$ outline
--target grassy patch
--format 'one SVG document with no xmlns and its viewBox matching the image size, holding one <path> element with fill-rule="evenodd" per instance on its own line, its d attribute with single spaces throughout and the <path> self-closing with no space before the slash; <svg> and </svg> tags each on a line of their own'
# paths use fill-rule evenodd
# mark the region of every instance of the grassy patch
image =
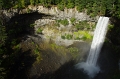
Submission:
<svg viewBox="0 0 120 79">
<path fill-rule="evenodd" d="M 77 40 L 90 41 L 91 41 L 93 37 L 89 32 L 90 31 L 80 31 L 80 30 L 76 32 L 73 32 L 73 34 L 67 34 L 61 35 L 61 38 L 64 39 L 73 40 L 71 39 Z"/>
<path fill-rule="evenodd" d="M 91 34 L 87 31 L 77 31 L 79 32 L 74 32 L 74 36 L 73 34 L 74 38 L 74 39 L 78 40 L 91 41 L 92 39 L 92 35 L 89 35 Z"/>
</svg>

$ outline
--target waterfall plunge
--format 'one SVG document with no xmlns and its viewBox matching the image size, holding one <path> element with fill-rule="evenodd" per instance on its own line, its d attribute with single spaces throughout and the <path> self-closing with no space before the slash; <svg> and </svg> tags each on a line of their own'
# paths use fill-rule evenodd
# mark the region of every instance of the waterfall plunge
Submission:
<svg viewBox="0 0 120 79">
<path fill-rule="evenodd" d="M 85 70 L 83 71 L 89 75 L 89 76 L 93 78 L 97 73 L 99 73 L 100 70 L 98 66 L 97 65 L 97 61 L 99 54 L 104 42 L 105 37 L 107 30 L 108 23 L 109 19 L 108 17 L 100 17 L 96 26 L 96 28 L 94 32 L 94 36 L 93 39 L 89 53 L 88 57 L 86 62 L 79 63 L 75 66 L 79 69 L 81 69 L 81 68 Z"/>
</svg>

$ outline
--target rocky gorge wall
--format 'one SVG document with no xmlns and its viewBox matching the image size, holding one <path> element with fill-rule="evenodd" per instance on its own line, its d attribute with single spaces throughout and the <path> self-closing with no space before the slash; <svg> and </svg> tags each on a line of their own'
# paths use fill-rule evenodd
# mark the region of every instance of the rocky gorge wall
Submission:
<svg viewBox="0 0 120 79">
<path fill-rule="evenodd" d="M 55 42 L 59 45 L 59 44 L 63 45 L 64 44 L 68 44 L 65 46 L 69 46 L 72 45 L 79 48 L 80 52 L 79 52 L 81 57 L 78 57 L 80 58 L 76 60 L 84 61 L 85 60 L 81 58 L 84 57 L 88 51 L 90 46 L 88 43 L 86 43 L 79 41 L 75 41 L 75 43 L 74 44 L 74 40 L 61 39 L 61 35 L 64 35 L 65 32 L 67 34 L 71 33 L 68 29 L 69 27 L 71 30 L 72 26 L 69 21 L 69 25 L 67 26 L 59 25 L 61 26 L 56 29 L 49 29 L 46 25 L 46 28 L 44 28 L 44 26 L 47 24 L 51 24 L 52 21 L 54 23 L 56 19 L 66 19 L 68 20 L 73 17 L 76 18 L 77 21 L 84 21 L 82 20 L 92 21 L 96 22 L 98 20 L 99 16 L 98 16 L 94 18 L 89 17 L 86 13 L 80 12 L 78 12 L 75 8 L 71 9 L 65 9 L 64 11 L 60 11 L 57 7 L 46 8 L 42 6 L 28 6 L 27 8 L 23 9 L 16 9 L 2 10 L 2 14 L 6 22 L 7 22 L 14 16 L 23 14 L 32 13 L 36 12 L 41 13 L 48 15 L 52 15 L 50 17 L 48 16 L 42 16 L 42 19 L 41 16 L 38 14 L 33 14 L 26 17 L 24 16 L 17 17 L 15 18 L 19 20 L 14 20 L 15 25 L 17 26 L 12 28 L 15 29 L 15 30 L 19 28 L 22 26 L 28 25 L 28 27 L 23 27 L 21 28 L 26 29 L 25 31 L 26 33 L 26 30 L 30 31 L 32 30 L 28 30 L 30 23 L 34 23 L 36 25 L 32 28 L 30 28 L 34 31 L 36 31 L 43 26 L 44 29 L 43 28 L 42 34 L 43 35 L 37 34 L 38 36 L 25 36 L 21 37 L 22 41 L 23 41 L 22 44 L 24 44 L 21 46 L 25 49 L 25 51 L 31 47 L 32 49 L 32 45 L 34 47 L 36 47 L 36 43 L 35 45 L 34 42 L 41 42 L 41 37 L 44 38 L 46 37 L 46 39 L 55 39 Z M 27 72 L 31 71 L 31 73 L 29 74 L 31 78 L 28 79 L 32 79 L 32 77 L 39 77 L 41 78 L 33 78 L 36 79 L 43 79 L 43 78 L 40 77 L 45 77 L 44 79 L 47 79 L 48 79 L 49 75 L 50 74 L 46 74 L 53 70 L 56 69 L 61 66 L 63 66 L 59 69 L 61 70 L 57 70 L 57 72 L 62 71 L 61 69 L 65 69 L 67 68 L 64 68 L 64 64 L 70 60 L 70 56 L 68 55 L 64 56 L 66 57 L 61 56 L 59 57 L 48 51 L 48 54 L 46 54 L 46 52 L 41 53 L 41 54 L 43 57 L 43 58 L 40 63 L 40 65 L 38 64 L 35 66 L 31 67 L 31 69 Z M 107 60 L 109 60 L 107 56 L 106 58 L 105 55 L 107 55 L 110 53 L 108 52 L 107 52 L 108 54 L 106 54 L 106 48 L 108 47 L 106 46 L 105 50 L 102 51 L 105 51 L 105 52 L 101 53 L 104 55 L 99 58 L 101 58 L 100 63 L 103 70 L 105 69 L 112 70 L 114 71 L 118 63 L 116 62 L 115 64 L 110 62 Z M 101 73 L 97 76 L 99 77 L 94 79 L 100 79 L 103 77 L 104 77 L 104 73 Z M 19 68 L 19 65 L 15 71 L 18 70 L 19 73 L 21 70 L 21 74 L 23 73 L 23 69 L 19 70 L 20 66 Z M 64 32 L 60 32 L 62 31 L 58 29 L 63 29 L 68 28 Z M 17 74 L 13 74 L 13 76 L 14 78 L 14 75 L 17 75 L 18 79 L 23 76 L 18 77 L 20 76 Z M 114 57 L 117 57 L 115 56 L 114 55 L 113 59 L 111 58 L 113 57 L 109 57 L 110 58 L 113 60 L 115 61 L 116 60 Z M 104 61 L 108 61 L 106 66 L 104 68 L 104 64 L 106 64 L 106 62 L 102 62 Z M 59 78 L 59 75 L 57 76 L 52 79 L 56 79 Z M 66 75 L 60 75 L 61 76 L 65 77 L 69 75 L 68 74 Z M 47 62 L 49 62 L 52 61 L 51 65 Z M 114 34 L 118 35 L 118 34 L 113 31 Z M 70 69 L 71 69 L 70 65 L 66 66 L 66 67 L 70 67 Z M 33 52 L 34 51 L 37 49 L 33 48 Z M 113 56 L 112 52 L 110 56 Z M 68 56 L 69 59 L 68 60 L 66 56 Z M 27 66 L 28 64 L 29 63 L 24 64 Z M 107 71 L 105 73 L 109 75 Z M 29 60 L 29 62 L 31 58 L 26 60 Z M 25 69 L 26 69 L 26 67 L 22 67 Z M 20 58 L 19 62 L 21 58 L 22 57 L 18 57 Z M 27 59 L 25 58 L 27 57 L 23 58 L 22 59 Z M 112 72 L 110 71 L 109 71 L 110 74 Z M 22 33 L 24 32 L 20 32 L 20 34 Z M 55 38 L 55 36 L 59 36 L 57 37 Z M 14 32 L 12 35 L 15 34 Z M 12 71 L 15 73 L 17 73 L 16 72 Z M 107 78 L 104 78 L 102 79 L 106 79 Z M 33 18 L 37 17 L 36 18 L 36 19 Z M 40 35 L 39 39 L 38 37 Z M 110 45 L 109 45 L 110 47 L 112 46 Z M 107 67 L 110 66 L 110 68 Z M 66 73 L 67 72 L 63 73 L 66 74 Z M 69 79 L 69 78 L 67 78 L 65 79 Z M 73 79 L 71 77 L 70 79 Z M 17 35 L 19 38 L 18 34 Z M 112 36 L 111 33 L 110 35 Z M 25 43 L 25 46 L 23 46 L 24 45 Z M 55 59 L 57 58 L 58 60 Z M 62 60 L 62 65 L 61 63 Z M 113 66 L 110 65 L 112 64 Z M 9 23 L 11 23 L 10 21 Z M 109 48 L 108 50 L 110 50 Z M 67 71 L 69 70 L 65 70 Z M 77 79 L 79 79 L 78 77 Z M 26 43 L 27 42 L 29 43 Z M 79 42 L 81 43 L 78 43 Z M 60 51 L 61 53 L 61 50 Z M 104 60 L 103 58 L 104 57 Z M 73 76 L 73 73 L 72 74 Z"/>
<path fill-rule="evenodd" d="M 55 39 L 56 37 L 55 42 L 56 40 L 58 44 L 60 42 L 61 44 L 61 39 L 62 41 L 64 40 L 60 38 L 62 37 L 60 36 L 66 34 L 64 33 L 69 34 L 73 33 L 71 31 L 70 33 L 70 28 L 71 30 L 73 26 L 70 21 L 71 18 L 75 18 L 77 22 L 78 20 L 78 22 L 81 21 L 96 22 L 97 22 L 97 21 L 99 17 L 99 16 L 92 18 L 84 12 L 78 12 L 76 8 L 70 9 L 65 8 L 64 11 L 59 10 L 56 6 L 51 6 L 53 7 L 48 8 L 41 6 L 33 6 L 29 5 L 27 8 L 23 9 L 12 9 L 12 8 L 8 10 L 2 10 L 2 14 L 6 22 L 7 22 L 14 16 L 16 16 L 22 14 L 26 14 L 37 12 L 39 14 L 45 14 L 41 17 L 43 18 L 37 18 L 34 22 L 34 24 L 33 22 L 35 33 L 34 31 L 35 35 L 38 29 L 42 27 L 44 28 L 42 32 L 43 34 L 42 38 L 44 38 L 48 40 L 48 37 L 54 36 Z M 55 23 L 57 19 L 58 20 L 61 19 L 67 19 L 69 21 L 69 25 L 65 26 L 64 26 L 60 24 L 60 25 L 57 30 L 58 31 L 60 32 L 54 33 L 54 30 L 56 31 L 55 29 L 53 30 L 54 29 L 50 30 L 50 29 L 44 27 L 45 25 L 47 24 L 51 24 L 52 22 Z M 71 41 L 69 40 L 67 40 L 64 42 L 62 43 L 67 44 L 68 44 L 68 41 L 70 41 L 70 45 L 71 43 Z M 62 31 L 61 33 L 61 30 L 65 30 L 65 29 L 67 30 L 63 33 Z M 40 33 L 39 35 L 38 33 L 37 35 L 41 37 Z M 67 43 L 65 43 L 65 42 L 67 41 Z M 49 16 L 44 16 L 47 15 Z M 73 40 L 72 41 L 73 43 Z"/>
<path fill-rule="evenodd" d="M 14 9 L 12 8 L 8 10 L 1 10 L 2 13 L 4 18 L 5 18 L 6 22 L 7 21 L 12 17 L 18 14 L 22 14 L 36 12 L 45 14 L 49 15 L 53 15 L 52 19 L 59 19 L 72 18 L 72 17 L 76 18 L 76 19 L 81 21 L 85 20 L 89 21 L 93 21 L 97 22 L 97 21 L 99 17 L 100 16 L 92 17 L 92 18 L 84 12 L 78 12 L 76 8 L 70 9 L 65 8 L 64 11 L 59 10 L 56 6 L 51 6 L 53 7 L 48 8 L 41 6 L 33 6 L 29 5 L 29 6 L 23 9 Z"/>
</svg>

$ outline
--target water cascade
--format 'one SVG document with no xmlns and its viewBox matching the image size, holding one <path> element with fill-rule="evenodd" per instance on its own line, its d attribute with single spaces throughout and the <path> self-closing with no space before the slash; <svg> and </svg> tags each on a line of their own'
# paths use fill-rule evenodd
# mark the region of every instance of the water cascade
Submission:
<svg viewBox="0 0 120 79">
<path fill-rule="evenodd" d="M 94 36 L 93 39 L 89 53 L 88 57 L 86 62 L 79 63 L 75 66 L 79 69 L 83 68 L 84 69 L 84 73 L 85 71 L 90 77 L 94 77 L 100 70 L 97 64 L 97 60 L 101 49 L 103 45 L 105 37 L 107 30 L 108 23 L 109 19 L 108 17 L 100 17 L 96 26 L 96 28 L 94 32 Z"/>
</svg>

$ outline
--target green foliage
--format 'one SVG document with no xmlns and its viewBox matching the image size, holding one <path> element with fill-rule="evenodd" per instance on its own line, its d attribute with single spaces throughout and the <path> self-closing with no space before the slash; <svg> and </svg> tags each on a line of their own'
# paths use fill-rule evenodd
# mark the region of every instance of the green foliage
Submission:
<svg viewBox="0 0 120 79">
<path fill-rule="evenodd" d="M 5 43 L 5 41 L 7 37 L 6 29 L 5 26 L 2 25 L 2 21 L 0 21 L 0 47 L 4 45 Z"/>
<path fill-rule="evenodd" d="M 84 28 L 84 26 L 80 26 L 80 24 L 78 23 L 76 23 L 75 26 L 77 29 L 78 30 L 83 30 Z"/>
<path fill-rule="evenodd" d="M 3 72 L 4 70 L 5 72 L 5 69 L 0 67 L 0 72 L 2 72 L 0 75 L 0 79 L 5 79 L 4 75 L 7 73 Z M 0 65 L 1 65 L 1 64 L 0 63 Z"/>
<path fill-rule="evenodd" d="M 114 28 L 114 25 L 110 24 L 108 26 L 108 30 L 110 30 Z"/>
<path fill-rule="evenodd" d="M 65 6 L 68 8 L 74 8 L 75 6 L 75 4 L 74 3 L 70 3 L 70 2 Z"/>
<path fill-rule="evenodd" d="M 5 55 L 6 51 L 6 47 L 5 47 L 7 36 L 6 29 L 4 25 L 3 27 L 3 20 L 1 14 L 0 17 L 0 79 L 4 79 L 6 75 L 5 67 L 2 66 L 2 62 L 4 61 L 3 55 Z"/>
<path fill-rule="evenodd" d="M 103 15 L 101 16 L 107 15 L 114 16 L 120 18 L 120 1 L 118 0 L 111 0 L 113 1 L 109 0 L 102 0 L 98 1 L 94 0 L 0 0 L 0 8 L 2 8 L 7 9 L 12 7 L 15 8 L 24 8 L 29 5 L 36 5 L 40 4 L 44 6 L 49 7 L 52 5 L 57 5 L 60 10 L 64 10 L 65 7 L 70 8 L 74 8 L 76 6 L 78 11 L 81 12 L 81 11 L 84 12 L 82 11 L 86 12 L 86 10 L 88 15 L 89 13 L 91 17 L 93 17 L 97 15 Z"/>
<path fill-rule="evenodd" d="M 83 29 L 90 30 L 91 29 L 90 26 L 89 22 L 88 24 L 87 21 L 80 21 L 80 22 L 75 24 L 75 26 L 77 29 L 78 30 L 85 30 Z"/>
<path fill-rule="evenodd" d="M 70 8 L 74 8 L 76 6 L 78 11 L 80 11 L 78 12 L 85 11 L 83 12 L 87 11 L 87 14 L 90 14 L 92 18 L 93 17 L 97 15 L 101 15 L 104 16 L 106 14 L 111 16 L 115 16 L 119 18 L 120 18 L 120 1 L 118 0 L 111 0 L 113 1 L 109 0 L 102 0 L 98 1 L 94 0 L 0 0 L 0 8 L 6 8 L 4 9 L 13 7 L 16 8 L 26 8 L 24 7 L 30 4 L 32 5 L 36 5 L 40 4 L 44 6 L 48 7 L 52 5 L 57 5 L 60 10 L 64 10 L 65 7 Z"/>
<path fill-rule="evenodd" d="M 37 29 L 39 30 L 35 31 L 38 33 L 42 33 L 43 30 L 40 28 Z"/>
<path fill-rule="evenodd" d="M 30 27 L 32 28 L 36 25 L 34 23 L 29 25 L 31 26 Z"/>
<path fill-rule="evenodd" d="M 78 48 L 74 47 L 71 47 L 67 48 L 63 46 L 59 46 L 53 43 L 51 45 L 50 43 L 49 49 L 53 49 L 51 50 L 58 54 L 63 54 L 65 57 L 66 53 L 70 53 L 74 59 L 75 58 L 78 56 Z"/>
<path fill-rule="evenodd" d="M 77 5 L 77 10 L 80 12 L 84 11 L 84 7 L 83 9 L 80 5 L 78 7 Z"/>
<path fill-rule="evenodd" d="M 61 37 L 62 39 L 66 39 L 66 38 L 63 34 Z"/>
<path fill-rule="evenodd" d="M 78 48 L 74 47 L 71 47 L 67 49 L 69 50 L 69 51 L 73 57 L 74 58 L 75 58 L 79 55 L 75 53 L 78 53 Z"/>
<path fill-rule="evenodd" d="M 73 36 L 74 34 L 74 39 L 77 40 L 78 40 L 91 41 L 92 39 L 92 35 L 90 35 L 88 31 L 77 31 L 79 32 L 74 32 Z"/>
<path fill-rule="evenodd" d="M 73 35 L 69 34 L 67 34 L 66 37 L 66 39 L 70 40 L 71 38 L 72 40 Z"/>
<path fill-rule="evenodd" d="M 83 35 L 81 39 L 86 41 L 89 40 L 87 41 L 91 40 L 90 41 L 92 40 L 92 36 L 90 35 L 88 31 L 79 31 L 80 35 Z"/>
<path fill-rule="evenodd" d="M 11 0 L 1 0 L 2 2 L 2 8 L 7 9 L 12 7 L 12 5 L 13 5 Z"/>
<path fill-rule="evenodd" d="M 87 31 L 80 31 L 79 29 L 79 31 L 72 33 L 74 34 L 69 34 L 61 35 L 62 40 L 63 39 L 66 39 L 71 40 L 72 39 L 77 40 L 90 41 L 92 40 L 93 36 Z"/>
<path fill-rule="evenodd" d="M 35 5 L 39 4 L 39 0 L 30 0 L 30 5 Z"/>
<path fill-rule="evenodd" d="M 28 7 L 27 9 L 27 13 L 31 13 L 31 11 Z"/>
<path fill-rule="evenodd" d="M 66 39 L 70 40 L 74 37 L 73 36 L 72 34 L 66 34 L 61 36 L 62 39 Z"/>
<path fill-rule="evenodd" d="M 36 60 L 39 61 L 41 60 L 40 50 L 37 48 L 35 48 L 34 51 L 35 55 L 37 55 Z"/>
<path fill-rule="evenodd" d="M 58 20 L 57 22 L 65 26 L 69 24 L 68 20 L 66 19 L 62 20 Z"/>
<path fill-rule="evenodd" d="M 25 1 L 23 0 L 18 0 L 18 2 L 15 7 L 16 8 L 24 8 L 25 6 Z"/>
<path fill-rule="evenodd" d="M 32 45 L 31 51 L 32 49 L 32 55 L 36 56 L 36 62 L 34 63 L 40 63 L 40 62 L 42 59 L 41 51 L 40 51 L 42 47 L 42 46 L 38 44 L 33 41 L 31 41 L 31 47 Z"/>
<path fill-rule="evenodd" d="M 58 5 L 58 9 L 61 9 L 59 10 L 64 11 L 64 7 L 65 8 L 63 4 L 61 3 L 59 4 Z"/>
<path fill-rule="evenodd" d="M 3 0 L 0 0 L 0 9 L 2 9 L 3 5 Z"/>
<path fill-rule="evenodd" d="M 76 37 L 75 40 L 81 40 L 81 38 L 80 37 Z"/>
<path fill-rule="evenodd" d="M 70 18 L 71 24 L 75 24 L 76 18 L 72 18 L 71 19 Z"/>
<path fill-rule="evenodd" d="M 115 74 L 112 79 L 120 79 L 120 73 L 116 74 Z"/>
</svg>

